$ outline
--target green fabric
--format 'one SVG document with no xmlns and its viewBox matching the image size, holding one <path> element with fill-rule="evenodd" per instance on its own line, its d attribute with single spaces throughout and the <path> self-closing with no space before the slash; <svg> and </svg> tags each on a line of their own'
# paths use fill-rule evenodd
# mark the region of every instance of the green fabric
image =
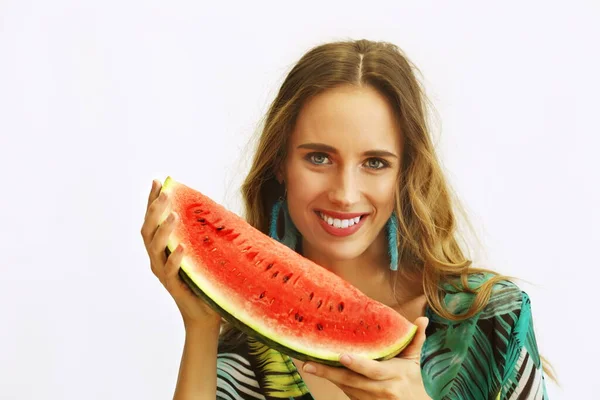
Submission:
<svg viewBox="0 0 600 400">
<path fill-rule="evenodd" d="M 534 399 L 547 399 L 540 358 L 535 338 L 531 312 L 531 305 L 528 295 L 511 282 L 503 281 L 494 286 L 492 295 L 488 304 L 480 313 L 464 321 L 456 322 L 445 319 L 435 314 L 428 307 L 427 314 L 430 320 L 421 358 L 423 379 L 428 393 L 435 399 Z M 455 314 L 461 314 L 467 311 L 471 305 L 474 295 L 458 291 L 448 285 L 444 287 L 448 292 L 444 299 L 449 310 Z M 491 275 L 472 275 L 468 281 L 470 287 L 475 288 L 482 284 Z"/>
</svg>

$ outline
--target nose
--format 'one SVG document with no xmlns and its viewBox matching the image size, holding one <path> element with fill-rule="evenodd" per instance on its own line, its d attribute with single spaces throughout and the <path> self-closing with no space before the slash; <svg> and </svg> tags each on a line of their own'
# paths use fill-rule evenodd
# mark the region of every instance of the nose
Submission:
<svg viewBox="0 0 600 400">
<path fill-rule="evenodd" d="M 334 175 L 333 183 L 331 181 L 331 188 L 329 192 L 329 201 L 342 210 L 351 210 L 354 205 L 360 201 L 360 188 L 358 172 L 350 168 L 339 169 L 339 173 Z"/>
</svg>

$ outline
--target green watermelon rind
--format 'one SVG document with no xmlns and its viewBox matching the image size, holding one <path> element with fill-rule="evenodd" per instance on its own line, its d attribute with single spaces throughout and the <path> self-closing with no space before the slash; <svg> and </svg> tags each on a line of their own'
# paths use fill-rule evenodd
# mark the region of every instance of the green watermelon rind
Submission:
<svg viewBox="0 0 600 400">
<path fill-rule="evenodd" d="M 223 318 L 245 334 L 282 353 L 302 361 L 314 361 L 323 364 L 338 367 L 344 366 L 338 360 L 322 358 L 299 352 L 295 350 L 270 339 L 266 336 L 240 321 L 221 307 L 197 286 L 191 277 L 180 267 L 179 275 L 182 279 L 191 289 L 196 295 L 208 303 L 210 307 L 222 316 Z M 401 352 L 412 339 L 416 333 L 417 326 L 414 326 L 406 337 L 408 342 L 396 351 L 383 357 L 375 358 L 378 361 L 383 361 L 394 357 Z"/>
<path fill-rule="evenodd" d="M 235 327 L 249 336 L 280 352 L 289 356 L 294 357 L 302 361 L 313 361 L 332 366 L 343 366 L 339 361 L 339 355 L 329 351 L 328 355 L 303 352 L 274 340 L 270 338 L 268 334 L 262 332 L 254 328 L 261 328 L 254 322 L 245 323 L 237 318 L 216 300 L 199 287 L 202 285 L 194 279 L 193 268 L 188 263 L 184 255 L 179 271 L 179 275 L 196 296 L 201 298 L 216 312 Z M 418 328 L 414 323 L 402 338 L 403 340 L 392 345 L 384 349 L 380 349 L 378 353 L 371 353 L 365 356 L 372 359 L 383 361 L 394 357 L 400 353 L 412 340 Z M 165 251 L 167 256 L 179 245 L 179 240 L 172 234 L 169 239 Z M 170 192 L 171 187 L 178 183 L 171 178 L 167 177 L 162 187 L 162 191 Z M 162 224 L 171 210 L 165 210 L 158 223 Z"/>
</svg>

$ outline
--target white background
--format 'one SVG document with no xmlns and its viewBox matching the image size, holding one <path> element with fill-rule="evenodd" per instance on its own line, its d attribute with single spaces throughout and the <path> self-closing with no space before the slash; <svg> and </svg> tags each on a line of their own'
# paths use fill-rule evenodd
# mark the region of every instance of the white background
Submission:
<svg viewBox="0 0 600 400">
<path fill-rule="evenodd" d="M 207 4 L 200 1 L 0 1 L 0 169 L 2 173 L 0 240 L 2 251 L 0 283 L 0 399 L 164 399 L 172 397 L 184 338 L 183 326 L 174 303 L 152 274 L 139 232 L 152 179 L 170 175 L 240 212 L 239 189 L 252 149 L 248 144 L 285 74 L 307 49 L 329 40 L 365 38 L 395 42 L 421 69 L 429 95 L 438 113 L 435 133 L 448 177 L 467 208 L 484 246 L 475 259 L 494 269 L 530 281 L 521 285 L 530 294 L 540 351 L 554 363 L 563 387 L 547 386 L 552 399 L 589 399 L 597 386 L 598 358 L 597 286 L 600 214 L 598 113 L 600 86 L 598 3 L 593 1 L 465 2 L 402 1 L 241 3 Z"/>
</svg>

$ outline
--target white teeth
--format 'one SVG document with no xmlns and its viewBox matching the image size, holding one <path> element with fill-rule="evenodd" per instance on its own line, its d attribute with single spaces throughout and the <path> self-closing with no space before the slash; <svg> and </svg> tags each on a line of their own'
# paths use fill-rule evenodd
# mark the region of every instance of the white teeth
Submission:
<svg viewBox="0 0 600 400">
<path fill-rule="evenodd" d="M 356 224 L 360 221 L 361 217 L 357 217 L 349 219 L 339 219 L 330 217 L 321 212 L 319 212 L 320 217 L 330 225 L 336 228 L 347 228 Z"/>
</svg>

